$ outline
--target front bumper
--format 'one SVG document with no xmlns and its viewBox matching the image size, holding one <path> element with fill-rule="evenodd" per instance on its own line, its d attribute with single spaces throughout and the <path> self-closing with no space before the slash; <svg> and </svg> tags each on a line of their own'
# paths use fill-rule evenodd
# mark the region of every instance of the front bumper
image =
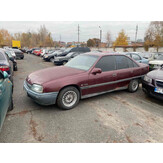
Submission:
<svg viewBox="0 0 163 163">
<path fill-rule="evenodd" d="M 158 99 L 163 100 L 163 94 L 158 93 L 154 92 L 155 86 L 149 84 L 143 80 L 142 81 L 142 90 L 149 95 L 150 95 Z"/>
<path fill-rule="evenodd" d="M 27 85 L 25 80 L 24 85 L 24 89 L 27 93 L 28 96 L 32 98 L 35 102 L 41 105 L 51 105 L 56 103 L 57 95 L 58 97 L 58 92 L 43 93 L 39 93 L 32 91 Z"/>
</svg>

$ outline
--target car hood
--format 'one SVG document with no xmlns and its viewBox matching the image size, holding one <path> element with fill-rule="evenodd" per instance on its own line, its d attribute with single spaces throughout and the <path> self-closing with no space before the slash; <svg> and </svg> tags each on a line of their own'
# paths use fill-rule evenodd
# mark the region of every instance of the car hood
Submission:
<svg viewBox="0 0 163 163">
<path fill-rule="evenodd" d="M 160 65 L 163 64 L 163 60 L 152 60 L 154 61 L 150 61 L 149 64 L 156 64 Z"/>
<path fill-rule="evenodd" d="M 26 81 L 30 84 L 39 84 L 41 85 L 47 82 L 48 82 L 59 79 L 64 78 L 68 76 L 72 76 L 77 74 L 85 72 L 85 71 L 77 69 L 72 68 L 65 66 L 60 66 L 58 67 L 53 67 L 40 70 L 32 73 L 27 77 Z"/>
<path fill-rule="evenodd" d="M 159 70 L 154 70 L 148 73 L 147 76 L 148 76 L 153 79 L 156 79 L 163 80 L 163 69 L 157 69 Z"/>
</svg>

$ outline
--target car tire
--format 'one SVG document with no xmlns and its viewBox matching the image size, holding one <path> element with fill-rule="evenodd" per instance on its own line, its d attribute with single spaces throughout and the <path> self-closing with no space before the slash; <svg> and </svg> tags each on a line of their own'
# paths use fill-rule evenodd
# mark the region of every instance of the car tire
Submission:
<svg viewBox="0 0 163 163">
<path fill-rule="evenodd" d="M 14 71 L 17 71 L 18 69 L 16 65 L 14 68 Z"/>
<path fill-rule="evenodd" d="M 79 102 L 80 98 L 80 94 L 77 88 L 76 88 L 72 86 L 68 87 L 67 87 L 61 90 L 57 99 L 57 104 L 59 107 L 60 108 L 64 110 L 69 110 L 75 107 Z"/>
<path fill-rule="evenodd" d="M 14 106 L 13 108 L 13 97 L 11 97 L 10 105 L 8 109 L 8 111 L 9 111 L 13 110 Z"/>
<path fill-rule="evenodd" d="M 50 62 L 54 61 L 53 60 L 53 58 L 50 58 Z"/>
<path fill-rule="evenodd" d="M 131 80 L 128 86 L 128 91 L 132 93 L 132 92 L 136 92 L 138 90 L 139 86 L 139 80 L 137 79 L 133 79 L 135 80 Z"/>
</svg>

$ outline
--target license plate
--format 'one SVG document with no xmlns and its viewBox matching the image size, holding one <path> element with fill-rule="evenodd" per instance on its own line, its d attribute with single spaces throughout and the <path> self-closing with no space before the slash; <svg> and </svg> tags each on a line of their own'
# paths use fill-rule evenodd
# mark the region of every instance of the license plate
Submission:
<svg viewBox="0 0 163 163">
<path fill-rule="evenodd" d="M 163 94 L 163 89 L 161 88 L 156 87 L 154 90 L 154 92 L 156 92 L 162 94 Z"/>
</svg>

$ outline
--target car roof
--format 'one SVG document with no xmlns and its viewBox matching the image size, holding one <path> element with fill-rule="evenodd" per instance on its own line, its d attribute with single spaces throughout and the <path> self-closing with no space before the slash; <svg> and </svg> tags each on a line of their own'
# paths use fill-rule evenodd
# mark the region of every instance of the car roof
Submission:
<svg viewBox="0 0 163 163">
<path fill-rule="evenodd" d="M 103 56 L 116 55 L 125 55 L 123 53 L 111 52 L 106 53 L 108 52 L 98 52 L 100 53 L 92 52 L 88 52 L 83 54 L 84 55 L 90 55 L 99 56 Z"/>
</svg>

